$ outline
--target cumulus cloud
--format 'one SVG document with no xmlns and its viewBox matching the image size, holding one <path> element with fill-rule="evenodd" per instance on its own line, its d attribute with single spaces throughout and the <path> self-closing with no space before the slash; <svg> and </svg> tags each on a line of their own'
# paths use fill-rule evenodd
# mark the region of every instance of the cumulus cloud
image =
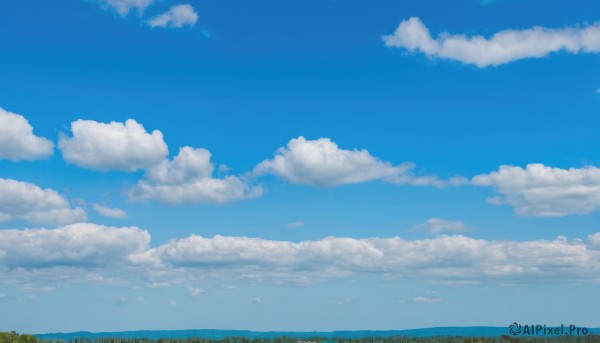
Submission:
<svg viewBox="0 0 600 343">
<path fill-rule="evenodd" d="M 495 66 L 526 58 L 541 58 L 555 52 L 564 51 L 572 54 L 585 53 L 596 53 L 600 51 L 600 22 L 588 25 L 555 29 L 541 27 L 537 26 L 530 29 L 518 30 L 504 30 L 496 33 L 490 38 L 443 33 L 434 39 L 425 25 L 417 16 L 401 22 L 394 34 L 382 36 L 386 46 L 405 49 L 410 52 L 418 51 L 430 57 L 444 58 L 459 61 L 466 64 L 472 64 L 480 67 Z"/>
<path fill-rule="evenodd" d="M 573 214 L 585 214 L 597 210 L 600 206 L 600 168 L 591 166 L 582 168 L 575 168 L 565 169 L 548 167 L 542 164 L 528 164 L 525 169 L 514 166 L 501 166 L 498 171 L 475 176 L 472 180 L 473 185 L 493 187 L 501 195 L 487 200 L 493 204 L 507 204 L 513 206 L 515 214 L 525 216 L 555 217 Z"/>
<path fill-rule="evenodd" d="M 458 177 L 447 180 L 441 180 L 434 176 L 414 176 L 410 171 L 415 168 L 414 164 L 406 163 L 396 166 L 372 156 L 367 150 L 350 150 L 340 149 L 337 144 L 333 142 L 328 138 L 322 138 L 315 140 L 308 140 L 301 136 L 289 141 L 286 147 L 282 147 L 278 149 L 273 159 L 265 160 L 255 167 L 254 171 L 255 175 L 273 174 L 292 183 L 309 185 L 316 187 L 331 187 L 346 184 L 359 183 L 377 180 L 399 184 L 427 185 L 442 186 L 464 184 L 467 180 Z"/>
<path fill-rule="evenodd" d="M 438 218 L 430 218 L 423 223 L 413 226 L 413 231 L 426 231 L 432 234 L 439 234 L 445 232 L 453 232 L 455 233 L 467 231 L 469 228 L 463 223 L 459 221 L 453 221 L 445 220 Z"/>
<path fill-rule="evenodd" d="M 260 174 L 270 173 L 285 179 L 293 183 L 304 184 L 319 187 L 334 186 L 344 184 L 365 182 L 373 180 L 390 178 L 405 173 L 410 169 L 407 165 L 396 166 L 372 156 L 367 150 L 344 150 L 339 148 L 337 144 L 333 142 L 328 138 L 322 138 L 315 140 L 306 140 L 303 136 L 289 141 L 286 147 L 279 148 L 274 158 L 260 163 L 255 169 L 255 173 Z"/>
<path fill-rule="evenodd" d="M 600 232 L 598 232 L 588 236 L 587 239 L 590 245 L 591 246 L 600 248 Z"/>
<path fill-rule="evenodd" d="M 150 167 L 160 163 L 168 153 L 168 149 L 161 132 L 155 129 L 152 133 L 147 133 L 144 127 L 133 119 L 129 119 L 124 123 L 119 122 L 101 123 L 91 120 L 80 120 L 71 123 L 72 138 L 62 134 L 59 140 L 59 147 L 65 160 L 80 167 L 102 171 L 115 170 L 130 172 Z"/>
<path fill-rule="evenodd" d="M 55 229 L 0 230 L 0 266 L 6 266 L 12 268 L 28 268 L 71 267 L 101 267 L 124 265 L 128 263 L 128 255 L 143 253 L 148 247 L 150 240 L 150 236 L 148 232 L 135 227 L 116 228 L 87 223 L 78 223 Z"/>
<path fill-rule="evenodd" d="M 600 251 L 591 248 L 579 239 L 569 240 L 561 236 L 555 240 L 511 241 L 490 241 L 460 236 L 439 236 L 430 239 L 416 240 L 405 240 L 398 237 L 361 239 L 329 237 L 320 240 L 295 242 L 269 240 L 257 238 L 216 236 L 209 238 L 193 235 L 186 238 L 174 240 L 130 258 L 135 264 L 150 266 L 154 269 L 179 270 L 184 275 L 201 275 L 259 280 L 272 280 L 276 282 L 313 282 L 329 278 L 354 274 L 372 274 L 400 278 L 414 278 L 444 282 L 558 282 L 600 281 Z"/>
<path fill-rule="evenodd" d="M 104 216 L 118 219 L 122 219 L 127 218 L 127 213 L 121 209 L 117 208 L 114 208 L 106 207 L 96 203 L 94 203 L 93 206 L 94 210 L 100 214 Z"/>
<path fill-rule="evenodd" d="M 43 137 L 39 137 L 33 134 L 33 129 L 26 118 L 21 115 L 9 112 L 0 107 L 0 160 L 4 159 L 13 161 L 28 160 L 35 160 L 49 157 L 53 154 L 54 144 L 49 140 Z"/>
<path fill-rule="evenodd" d="M 173 6 L 167 11 L 161 14 L 154 17 L 147 22 L 149 26 L 154 27 L 169 28 L 180 28 L 184 26 L 193 26 L 197 22 L 198 16 L 194 9 L 191 5 L 187 4 L 182 4 Z"/>
<path fill-rule="evenodd" d="M 122 16 L 127 16 L 132 9 L 137 10 L 138 14 L 142 14 L 144 10 L 154 2 L 154 0 L 98 0 L 102 5 L 110 7 Z"/>
<path fill-rule="evenodd" d="M 243 177 L 233 176 L 227 176 L 223 178 L 213 178 L 214 166 L 210 161 L 211 155 L 209 151 L 201 148 L 182 147 L 172 161 L 166 160 L 148 170 L 144 178 L 129 193 L 130 199 L 140 201 L 155 199 L 163 203 L 172 204 L 187 204 L 192 203 L 221 204 L 233 201 L 253 198 L 262 195 L 262 188 L 250 186 Z"/>
<path fill-rule="evenodd" d="M 8 179 L 4 179 L 0 178 L 0 222 L 18 219 L 25 220 L 37 224 L 56 224 L 61 225 L 76 222 L 85 221 L 86 217 L 85 211 L 78 207 L 72 208 L 67 200 L 55 191 L 51 189 L 43 189 L 34 184 Z"/>
</svg>

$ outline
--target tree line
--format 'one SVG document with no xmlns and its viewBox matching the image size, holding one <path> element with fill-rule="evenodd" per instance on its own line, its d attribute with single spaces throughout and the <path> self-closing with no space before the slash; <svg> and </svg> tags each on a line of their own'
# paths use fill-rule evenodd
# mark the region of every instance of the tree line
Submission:
<svg viewBox="0 0 600 343">
<path fill-rule="evenodd" d="M 343 338 L 331 338 L 315 337 L 302 339 L 289 337 L 265 338 L 230 337 L 219 339 L 206 339 L 197 337 L 185 338 L 173 338 L 169 339 L 163 338 L 152 340 L 145 338 L 79 338 L 71 340 L 51 339 L 44 340 L 28 334 L 20 334 L 14 332 L 0 332 L 0 343 L 600 343 L 600 335 L 543 337 L 515 337 L 504 335 L 497 337 L 472 337 L 450 336 L 418 337 L 399 336 L 383 337 Z"/>
</svg>

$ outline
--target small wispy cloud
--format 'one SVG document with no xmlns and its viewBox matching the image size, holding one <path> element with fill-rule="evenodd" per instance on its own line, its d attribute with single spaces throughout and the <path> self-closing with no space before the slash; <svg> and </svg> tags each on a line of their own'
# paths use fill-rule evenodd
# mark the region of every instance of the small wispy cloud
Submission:
<svg viewBox="0 0 600 343">
<path fill-rule="evenodd" d="M 470 229 L 463 223 L 459 221 L 454 221 L 446 220 L 438 218 L 430 218 L 423 223 L 419 224 L 413 226 L 412 231 L 426 231 L 432 234 L 439 234 L 443 232 L 451 232 L 455 233 L 464 232 Z"/>
<path fill-rule="evenodd" d="M 33 287 L 29 285 L 26 286 L 21 289 L 25 292 L 51 292 L 56 290 L 56 287 L 52 286 Z"/>
<path fill-rule="evenodd" d="M 117 305 L 124 305 L 127 301 L 126 297 L 120 296 L 114 299 L 114 303 Z"/>
<path fill-rule="evenodd" d="M 198 19 L 198 15 L 192 6 L 188 4 L 182 4 L 173 6 L 167 11 L 163 13 L 152 18 L 147 22 L 150 27 L 171 28 L 181 28 L 185 26 L 194 26 Z"/>
<path fill-rule="evenodd" d="M 197 299 L 201 297 L 201 295 L 205 293 L 202 289 L 189 286 L 187 289 L 190 294 L 193 298 Z"/>
<path fill-rule="evenodd" d="M 145 21 L 146 24 L 151 27 L 172 28 L 181 28 L 185 26 L 194 26 L 198 18 L 198 14 L 190 4 L 179 4 L 170 7 L 168 10 Z M 162 1 L 152 0 L 91 0 L 97 2 L 102 8 L 117 12 L 122 18 L 126 18 L 133 12 L 137 13 L 138 20 L 142 18 L 146 9 L 156 3 Z"/>
<path fill-rule="evenodd" d="M 338 305 L 342 305 L 354 303 L 356 302 L 356 299 L 348 297 L 344 298 L 332 301 L 332 303 Z"/>
<path fill-rule="evenodd" d="M 306 224 L 302 221 L 293 221 L 295 222 L 288 223 L 286 226 L 289 228 L 299 228 L 304 226 Z"/>
<path fill-rule="evenodd" d="M 119 219 L 123 219 L 127 218 L 127 214 L 124 210 L 117 208 L 112 208 L 103 206 L 97 203 L 93 203 L 93 207 L 95 211 L 103 216 L 113 218 Z"/>
<path fill-rule="evenodd" d="M 153 282 L 147 285 L 147 287 L 151 289 L 154 289 L 165 288 L 171 285 L 167 282 Z"/>
<path fill-rule="evenodd" d="M 431 298 L 419 296 L 414 299 L 415 302 L 428 303 L 438 303 L 443 301 L 443 299 L 441 298 Z"/>
<path fill-rule="evenodd" d="M 262 304 L 262 299 L 259 297 L 254 297 L 252 301 L 253 305 L 259 306 L 258 305 Z"/>
<path fill-rule="evenodd" d="M 127 16 L 132 10 L 136 10 L 140 16 L 145 9 L 152 4 L 155 0 L 97 0 L 104 7 L 108 7 L 120 14 L 123 17 Z"/>
</svg>

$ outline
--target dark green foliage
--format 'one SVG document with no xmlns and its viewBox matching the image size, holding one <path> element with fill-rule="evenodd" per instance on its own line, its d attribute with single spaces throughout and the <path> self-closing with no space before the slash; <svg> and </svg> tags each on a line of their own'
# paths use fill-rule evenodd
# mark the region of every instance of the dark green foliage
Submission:
<svg viewBox="0 0 600 343">
<path fill-rule="evenodd" d="M 206 339 L 195 337 L 180 339 L 163 339 L 151 340 L 144 338 L 99 338 L 93 339 L 81 338 L 67 341 L 55 340 L 44 340 L 38 339 L 34 336 L 25 334 L 18 334 L 14 332 L 0 332 L 0 343 L 600 343 L 600 336 L 596 335 L 578 336 L 536 337 L 515 337 L 507 335 L 503 335 L 499 337 L 471 337 L 449 336 L 419 337 L 398 336 L 388 337 L 342 338 L 334 338 L 312 337 L 308 339 L 303 339 L 287 337 L 279 337 L 271 339 L 267 338 L 228 337 L 221 339 Z"/>
<path fill-rule="evenodd" d="M 0 332 L 0 343 L 33 343 L 37 342 L 37 340 L 35 336 L 24 334 L 20 335 L 13 331 L 11 332 Z"/>
</svg>

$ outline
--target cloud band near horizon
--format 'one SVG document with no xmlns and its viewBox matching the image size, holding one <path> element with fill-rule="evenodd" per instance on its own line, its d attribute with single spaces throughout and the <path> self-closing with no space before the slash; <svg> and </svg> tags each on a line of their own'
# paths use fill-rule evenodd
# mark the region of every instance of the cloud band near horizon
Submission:
<svg viewBox="0 0 600 343">
<path fill-rule="evenodd" d="M 17 280 L 25 275 L 46 274 L 44 280 L 53 284 L 70 281 L 71 277 L 78 282 L 84 282 L 77 275 L 95 273 L 102 281 L 117 277 L 122 282 L 134 282 L 145 279 L 167 285 L 175 280 L 190 282 L 198 279 L 247 280 L 289 284 L 311 284 L 334 278 L 356 275 L 372 275 L 388 279 L 416 279 L 439 283 L 484 283 L 498 284 L 521 283 L 597 283 L 600 279 L 600 231 L 583 239 L 559 237 L 554 240 L 541 239 L 526 241 L 477 239 L 461 235 L 442 235 L 425 239 L 409 240 L 398 237 L 372 238 L 326 237 L 322 239 L 295 242 L 219 235 L 209 238 L 196 235 L 172 240 L 151 248 L 151 236 L 148 231 L 135 227 L 111 227 L 88 223 L 78 223 L 54 229 L 0 230 L 0 269 L 3 275 L 0 279 Z M 50 270 L 64 270 L 52 280 Z"/>
</svg>

